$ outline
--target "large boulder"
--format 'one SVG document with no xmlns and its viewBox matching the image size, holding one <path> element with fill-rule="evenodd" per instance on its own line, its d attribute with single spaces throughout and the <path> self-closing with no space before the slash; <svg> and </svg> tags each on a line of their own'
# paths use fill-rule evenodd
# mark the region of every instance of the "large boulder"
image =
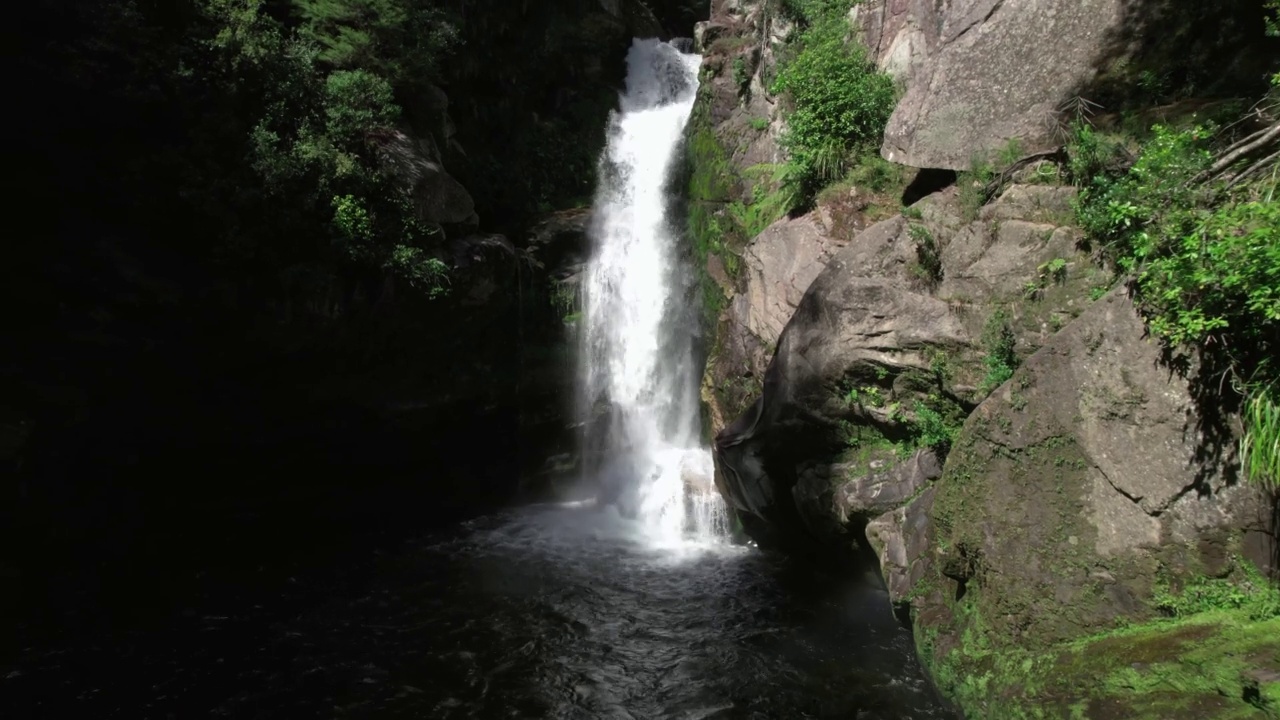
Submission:
<svg viewBox="0 0 1280 720">
<path fill-rule="evenodd" d="M 967 420 L 940 480 L 914 501 L 871 522 L 866 533 L 879 554 L 891 598 L 910 607 L 929 663 L 948 682 L 983 670 L 973 663 L 990 663 L 993 652 L 1037 653 L 1155 615 L 1153 596 L 1158 585 L 1196 576 L 1222 577 L 1235 567 L 1233 556 L 1246 555 L 1265 568 L 1271 557 L 1258 549 L 1272 545 L 1269 505 L 1262 490 L 1237 476 L 1234 433 L 1207 420 L 1190 397 L 1187 382 L 1166 363 L 1160 343 L 1146 334 L 1144 324 L 1122 288 L 1104 296 L 1039 350 Z M 1166 717 L 1204 717 L 1191 710 Z M 1128 653 L 1132 648 L 1115 646 L 1110 651 Z"/>
<path fill-rule="evenodd" d="M 869 0 L 854 7 L 852 18 L 877 65 L 907 89 L 889 122 L 881 152 L 887 159 L 914 167 L 968 170 L 974 159 L 989 160 L 1016 139 L 1018 151 L 1029 154 L 1057 147 L 1079 97 L 1113 112 L 1170 99 L 1180 89 L 1211 97 L 1239 97 L 1261 91 L 1255 83 L 1268 75 L 1276 51 L 1258 27 L 1260 10 L 1257 2 L 1197 3 L 1168 0 Z"/>
<path fill-rule="evenodd" d="M 882 153 L 886 159 L 915 167 L 969 169 L 974 157 L 996 152 L 1015 138 L 1024 152 L 1044 151 L 1057 145 L 1055 113 L 1067 98 L 1092 82 L 1114 41 L 1114 32 L 1124 19 L 1123 0 L 956 0 L 938 11 L 933 3 L 888 0 L 877 8 L 862 9 L 868 39 L 881 64 L 905 78 L 907 90 L 888 123 Z"/>
<path fill-rule="evenodd" d="M 718 429 L 738 414 L 759 394 L 764 373 L 779 337 L 810 284 L 818 275 L 841 244 L 826 233 L 813 213 L 797 218 L 785 218 L 769 226 L 746 247 L 741 256 L 742 268 L 737 286 L 730 284 L 727 290 L 731 295 L 717 327 L 717 342 L 705 379 L 703 396 L 712 414 L 713 426 Z"/>
<path fill-rule="evenodd" d="M 928 196 L 909 212 L 872 225 L 835 253 L 807 290 L 782 333 L 764 376 L 761 396 L 716 436 L 717 467 L 725 494 L 757 539 L 793 544 L 858 541 L 862 524 L 905 503 L 938 474 L 916 449 L 927 446 L 924 429 L 931 423 L 956 427 L 983 395 L 992 325 L 1011 339 L 1020 354 L 1030 354 L 1085 306 L 1084 297 L 1107 278 L 1093 271 L 1066 222 L 1071 190 L 1044 186 L 1014 186 L 966 224 L 954 190 Z M 758 298 L 755 314 L 744 312 L 743 326 L 771 316 L 770 304 Z"/>
<path fill-rule="evenodd" d="M 947 6 L 934 0 L 872 0 L 855 5 L 851 13 L 851 22 L 862 29 L 864 43 L 877 66 L 896 80 L 905 84 L 914 76 L 938 45 L 940 39 L 939 28 L 942 23 L 942 15 Z"/>
<path fill-rule="evenodd" d="M 448 173 L 443 164 L 441 153 L 432 136 L 414 137 L 398 130 L 390 130 L 376 138 L 378 157 L 383 169 L 390 174 L 412 199 L 417 216 L 426 224 L 440 226 L 466 226 L 474 228 L 479 222 L 473 199 L 465 187 Z"/>
</svg>

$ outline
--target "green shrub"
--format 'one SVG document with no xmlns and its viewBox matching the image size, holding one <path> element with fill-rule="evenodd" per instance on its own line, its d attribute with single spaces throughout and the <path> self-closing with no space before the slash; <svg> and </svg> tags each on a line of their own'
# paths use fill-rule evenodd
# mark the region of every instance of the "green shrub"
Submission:
<svg viewBox="0 0 1280 720">
<path fill-rule="evenodd" d="M 941 281 L 943 277 L 943 269 L 941 259 L 941 250 L 934 236 L 925 226 L 917 224 L 911 224 L 909 228 L 909 234 L 915 244 L 916 258 L 914 273 L 930 288 L 936 287 Z"/>
<path fill-rule="evenodd" d="M 940 412 L 917 400 L 914 407 L 915 417 L 914 426 L 916 446 L 933 449 L 940 454 L 945 455 L 950 448 L 953 441 L 959 430 L 957 425 L 949 424 Z"/>
<path fill-rule="evenodd" d="M 1280 615 L 1280 590 L 1270 584 L 1267 580 L 1250 562 L 1237 560 L 1236 577 L 1222 578 L 1197 577 L 1175 591 L 1166 583 L 1161 583 L 1157 586 L 1154 598 L 1157 609 L 1173 617 L 1186 617 L 1202 613 L 1228 610 L 1244 610 L 1251 620 L 1268 620 Z"/>
<path fill-rule="evenodd" d="M 1254 389 L 1246 403 L 1243 417 L 1245 430 L 1241 443 L 1241 462 L 1249 478 L 1273 490 L 1280 490 L 1280 404 L 1271 388 Z"/>
<path fill-rule="evenodd" d="M 1020 363 L 1016 353 L 1016 337 L 1009 325 L 1006 317 L 1003 312 L 997 312 L 988 318 L 983 333 L 983 342 L 986 353 L 983 360 L 987 372 L 978 390 L 980 396 L 986 396 L 1009 380 Z"/>
<path fill-rule="evenodd" d="M 854 153 L 879 143 L 896 98 L 895 88 L 889 76 L 879 72 L 858 43 L 847 41 L 851 30 L 845 16 L 853 3 L 846 0 L 800 2 L 798 11 L 806 25 L 790 54 L 781 62 L 771 90 L 787 98 L 790 111 L 787 117 L 787 130 L 782 140 L 794 170 L 790 179 L 798 185 L 797 194 L 806 202 L 825 184 L 840 179 L 849 170 Z"/>
<path fill-rule="evenodd" d="M 341 70 L 330 74 L 325 81 L 325 129 L 330 138 L 349 145 L 363 142 L 367 133 L 372 130 L 391 126 L 399 118 L 400 110 L 394 103 L 392 87 L 385 80 L 365 70 Z"/>
<path fill-rule="evenodd" d="M 1202 179 L 1212 162 L 1213 130 L 1199 126 L 1177 132 L 1157 125 L 1131 168 L 1118 170 L 1097 159 L 1108 154 L 1092 130 L 1078 130 L 1071 149 L 1073 176 L 1083 188 L 1076 203 L 1081 226 L 1097 241 L 1117 269 L 1131 278 L 1138 305 L 1153 333 L 1171 346 L 1200 346 L 1207 363 L 1224 379 L 1229 377 L 1246 397 L 1244 456 L 1249 475 L 1260 482 L 1277 485 L 1277 410 L 1272 392 L 1280 370 L 1272 359 L 1280 348 L 1280 208 L 1273 179 L 1227 192 Z"/>
</svg>

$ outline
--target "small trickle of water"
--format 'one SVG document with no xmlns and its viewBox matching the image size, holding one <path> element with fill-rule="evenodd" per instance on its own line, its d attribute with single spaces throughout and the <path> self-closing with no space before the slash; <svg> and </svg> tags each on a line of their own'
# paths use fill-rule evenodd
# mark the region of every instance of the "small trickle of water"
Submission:
<svg viewBox="0 0 1280 720">
<path fill-rule="evenodd" d="M 594 251 L 584 282 L 583 411 L 587 419 L 587 455 L 598 459 L 590 471 L 602 479 L 608 499 L 639 519 L 654 545 L 713 542 L 725 534 L 728 516 L 714 486 L 711 454 L 699 441 L 697 375 L 693 339 L 697 329 L 696 288 L 682 258 L 676 228 L 684 225 L 670 214 L 672 199 L 668 186 L 697 92 L 701 58 L 655 39 L 635 40 L 628 56 L 628 74 L 619 112 L 613 115 L 595 204 L 592 236 Z"/>
</svg>

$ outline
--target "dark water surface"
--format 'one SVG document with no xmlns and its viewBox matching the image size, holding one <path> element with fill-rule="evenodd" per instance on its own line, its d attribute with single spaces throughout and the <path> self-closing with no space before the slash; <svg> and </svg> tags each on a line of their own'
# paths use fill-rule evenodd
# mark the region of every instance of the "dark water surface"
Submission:
<svg viewBox="0 0 1280 720">
<path fill-rule="evenodd" d="M 346 581 L 289 578 L 277 594 L 254 602 L 234 593 L 178 614 L 158 627 L 104 634 L 96 644 L 20 648 L 16 668 L 0 679 L 0 718 L 349 718 L 951 718 L 933 694 L 914 661 L 910 635 L 891 614 L 883 589 L 865 578 L 825 577 L 795 563 L 743 547 L 651 548 L 627 522 L 595 509 L 535 506 L 486 517 L 396 548 L 343 560 L 352 566 Z"/>
</svg>

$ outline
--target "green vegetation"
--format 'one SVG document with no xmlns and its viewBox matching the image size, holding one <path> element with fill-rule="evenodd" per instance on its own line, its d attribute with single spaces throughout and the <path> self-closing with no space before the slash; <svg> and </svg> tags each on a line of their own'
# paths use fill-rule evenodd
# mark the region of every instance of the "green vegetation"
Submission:
<svg viewBox="0 0 1280 720">
<path fill-rule="evenodd" d="M 1154 597 L 1155 607 L 1171 617 L 1184 618 L 1200 614 L 1223 610 L 1228 611 L 1242 611 L 1249 619 L 1257 621 L 1280 617 L 1280 591 L 1270 583 L 1249 562 L 1237 560 L 1235 564 L 1237 568 L 1236 577 L 1194 577 L 1179 588 L 1175 588 L 1171 582 L 1166 580 L 1157 588 Z"/>
<path fill-rule="evenodd" d="M 709 274 L 708 263 L 714 255 L 721 260 L 727 272 L 736 274 L 738 263 L 737 247 L 733 246 L 732 220 L 728 208 L 738 193 L 740 182 L 706 114 L 706 96 L 700 98 L 690 122 L 690 132 L 686 154 L 689 171 L 688 194 L 688 232 L 692 245 L 695 267 L 699 275 L 703 308 L 703 322 L 708 327 L 714 327 L 725 302 L 725 292 Z"/>
<path fill-rule="evenodd" d="M 1280 717 L 1280 593 L 1248 563 L 1241 561 L 1230 579 L 1196 578 L 1176 592 L 1165 586 L 1157 591 L 1156 605 L 1167 616 L 1122 627 L 1046 648 L 993 647 L 976 609 L 982 590 L 971 591 L 957 609 L 966 629 L 958 645 L 940 655 L 936 635 L 920 638 L 920 653 L 934 659 L 938 682 L 969 716 L 1009 718 L 1114 717 L 1159 720 L 1170 717 Z"/>
<path fill-rule="evenodd" d="M 264 260 L 259 246 L 271 237 L 312 238 L 322 241 L 305 249 L 296 242 L 285 261 L 340 262 L 392 274 L 434 298 L 448 290 L 448 268 L 440 257 L 441 228 L 424 222 L 403 185 L 378 152 L 392 143 L 405 118 L 396 94 L 433 75 L 459 39 L 457 26 L 440 10 L 415 8 L 397 0 L 296 0 L 286 20 L 257 0 L 209 0 L 197 4 L 182 67 L 161 82 L 204 84 L 205 90 L 190 97 L 214 100 L 220 105 L 194 133 L 207 154 L 194 159 L 207 164 L 194 179 L 241 176 L 239 189 L 219 197 L 217 186 L 201 190 L 204 202 L 219 209 L 225 231 L 218 254 L 223 263 Z M 248 152 L 218 152 L 247 146 Z M 249 167 L 235 167 L 244 156 Z"/>
<path fill-rule="evenodd" d="M 977 153 L 971 158 L 969 171 L 959 173 L 957 177 L 958 198 L 962 217 L 965 222 L 971 222 L 977 218 L 980 210 L 999 189 L 998 185 L 1010 179 L 1009 169 L 1024 157 L 1024 151 L 1018 138 L 1011 138 L 999 149 L 993 152 Z M 1033 181 L 1048 184 L 1056 184 L 1057 174 L 1056 166 L 1051 165 L 1041 174 L 1039 168 Z"/>
<path fill-rule="evenodd" d="M 891 78 L 877 70 L 859 43 L 849 41 L 847 15 L 855 0 L 792 0 L 785 7 L 801 25 L 801 33 L 782 59 L 770 91 L 785 97 L 788 105 L 787 131 L 781 142 L 790 155 L 785 182 L 795 206 L 808 204 L 823 186 L 841 179 L 855 164 L 855 158 L 879 143 L 897 96 Z"/>
<path fill-rule="evenodd" d="M 443 223 L 465 233 L 470 227 L 464 200 L 443 221 L 429 198 L 412 196 L 410 173 L 415 154 L 443 164 L 467 188 L 489 230 L 513 234 L 540 212 L 577 205 L 590 196 L 609 110 L 616 101 L 612 78 L 584 67 L 583 57 L 611 57 L 630 35 L 591 3 L 568 0 L 533 5 L 503 0 L 428 3 L 399 0 L 188 0 L 163 6 L 131 0 L 108 0 L 90 7 L 60 2 L 38 10 L 63 26 L 46 50 L 57 56 L 39 70 L 45 84 L 93 94 L 105 125 L 140 128 L 97 154 L 99 166 L 120 169 L 111 179 L 112 206 L 147 216 L 183 217 L 182 229 L 155 228 L 153 232 L 181 238 L 192 260 L 228 272 L 258 295 L 279 296 L 281 276 L 329 276 L 377 284 L 390 277 L 424 297 L 439 296 L 451 287 Z"/>
<path fill-rule="evenodd" d="M 1274 491 L 1280 491 L 1280 405 L 1272 387 L 1254 389 L 1245 404 L 1244 423 L 1248 431 L 1242 440 L 1241 453 L 1242 464 L 1248 476 L 1268 486 Z"/>
<path fill-rule="evenodd" d="M 1123 145 L 1087 126 L 1078 126 L 1070 151 L 1072 176 L 1081 189 L 1078 201 L 1079 221 L 1120 274 L 1130 277 L 1140 308 L 1154 333 L 1173 347 L 1201 347 L 1207 366 L 1247 398 L 1245 447 L 1253 453 L 1248 468 L 1257 481 L 1275 485 L 1275 424 L 1266 421 L 1276 415 L 1270 391 L 1280 373 L 1273 359 L 1280 348 L 1280 206 L 1275 165 L 1239 150 L 1257 139 L 1258 132 L 1240 139 L 1209 125 L 1177 130 L 1157 125 L 1143 144 L 1134 162 L 1125 168 Z"/>
<path fill-rule="evenodd" d="M 1016 336 L 1009 324 L 1006 314 L 1002 311 L 997 311 L 990 316 L 985 324 L 982 338 L 985 351 L 983 362 L 987 372 L 978 389 L 978 397 L 984 397 L 1009 380 L 1020 363 L 1016 350 Z"/>
<path fill-rule="evenodd" d="M 943 270 L 941 258 L 941 250 L 933 234 L 924 225 L 912 223 L 909 227 L 909 234 L 915 246 L 916 258 L 913 273 L 929 288 L 935 288 L 943 280 Z"/>
<path fill-rule="evenodd" d="M 910 371 L 889 387 L 869 383 L 848 385 L 840 394 L 844 407 L 864 417 L 856 422 L 841 421 L 841 439 L 846 449 L 860 451 L 880 451 L 904 459 L 919 449 L 930 448 L 945 458 L 966 417 L 966 411 L 956 402 L 940 392 L 944 364 L 939 360 L 933 374 Z M 891 426 L 883 429 L 866 421 L 865 417 L 870 412 L 881 415 Z M 877 382 L 890 382 L 890 373 L 878 367 Z M 845 462 L 857 459 L 846 454 Z M 867 459 L 865 452 L 856 457 Z"/>
</svg>

